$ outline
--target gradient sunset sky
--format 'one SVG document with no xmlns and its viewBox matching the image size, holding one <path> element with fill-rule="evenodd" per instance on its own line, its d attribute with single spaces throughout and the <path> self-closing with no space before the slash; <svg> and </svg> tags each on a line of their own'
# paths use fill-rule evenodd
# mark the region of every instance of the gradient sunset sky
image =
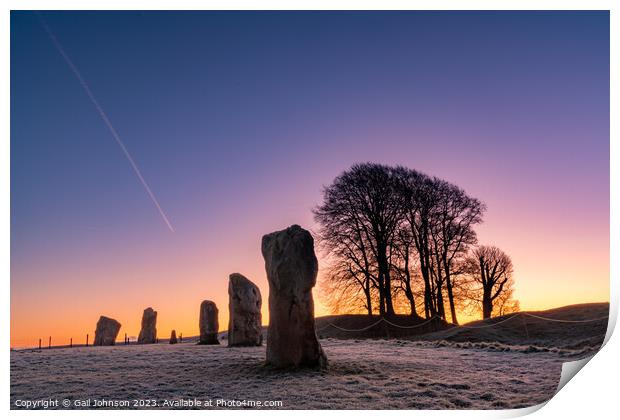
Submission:
<svg viewBox="0 0 620 420">
<path fill-rule="evenodd" d="M 197 334 L 200 301 L 213 299 L 220 309 L 220 328 L 228 326 L 228 273 L 241 272 L 261 287 L 266 322 L 268 286 L 259 244 L 262 235 L 297 223 L 310 230 L 317 229 L 310 210 L 321 201 L 321 188 L 354 163 L 367 161 L 405 165 L 451 181 L 488 204 L 484 224 L 477 229 L 480 243 L 497 245 L 513 257 L 517 297 L 526 311 L 609 299 L 609 12 L 568 12 L 42 12 L 43 17 L 82 74 L 128 148 L 173 225 L 174 234 L 167 227 L 92 103 L 32 11 L 11 13 L 11 346 L 30 346 L 51 335 L 54 344 L 81 343 L 103 313 L 122 322 L 120 335 L 138 336 L 143 308 L 151 306 L 158 311 L 158 336 L 167 338 L 173 328 L 187 336 Z M 327 313 L 319 299 L 316 315 Z"/>
</svg>

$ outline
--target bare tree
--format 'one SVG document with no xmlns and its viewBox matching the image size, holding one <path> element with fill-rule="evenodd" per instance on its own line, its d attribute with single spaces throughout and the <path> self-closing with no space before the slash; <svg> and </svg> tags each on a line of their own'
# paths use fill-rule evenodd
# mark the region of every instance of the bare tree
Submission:
<svg viewBox="0 0 620 420">
<path fill-rule="evenodd" d="M 371 315 L 376 308 L 380 314 L 394 314 L 396 308 L 416 316 L 419 311 L 427 318 L 438 316 L 447 321 L 447 305 L 452 322 L 456 324 L 458 311 L 466 307 L 478 289 L 480 297 L 476 297 L 485 307 L 484 313 L 492 314 L 494 300 L 503 302 L 502 289 L 507 288 L 501 272 L 486 272 L 473 276 L 471 258 L 467 257 L 469 250 L 477 241 L 475 226 L 481 222 L 485 207 L 482 202 L 466 194 L 464 190 L 453 184 L 408 168 L 366 163 L 355 165 L 338 176 L 324 191 L 322 204 L 313 210 L 315 219 L 320 225 L 319 241 L 330 262 L 322 288 L 327 291 L 331 309 L 362 310 Z M 476 273 L 480 272 L 480 261 L 476 260 Z M 475 251 L 483 252 L 487 248 L 481 247 Z M 501 305 L 508 308 L 510 302 Z"/>
<path fill-rule="evenodd" d="M 342 224 L 333 223 L 325 226 L 319 239 L 322 248 L 327 251 L 328 266 L 326 278 L 322 283 L 322 289 L 326 292 L 325 296 L 331 309 L 336 312 L 355 310 L 360 304 L 359 300 L 363 295 L 363 306 L 369 315 L 373 313 L 372 290 L 378 287 L 376 277 L 376 264 L 370 252 L 370 247 L 366 244 L 362 230 L 356 223 L 348 227 Z"/>
<path fill-rule="evenodd" d="M 392 256 L 392 265 L 394 269 L 394 275 L 401 282 L 395 287 L 401 291 L 408 302 L 411 316 L 417 316 L 416 307 L 416 300 L 413 287 L 413 280 L 417 271 L 413 252 L 414 252 L 413 239 L 409 230 L 402 228 L 398 230 L 395 238 Z"/>
<path fill-rule="evenodd" d="M 430 225 L 430 233 L 434 251 L 437 286 L 437 304 L 439 315 L 445 319 L 443 304 L 442 288 L 445 283 L 450 308 L 452 323 L 457 324 L 455 297 L 453 282 L 453 272 L 458 259 L 466 255 L 469 247 L 477 242 L 474 226 L 482 222 L 482 216 L 486 206 L 478 200 L 467 195 L 461 188 L 442 180 L 434 178 L 433 183 L 435 187 L 436 202 L 432 216 L 433 221 Z"/>
<path fill-rule="evenodd" d="M 373 306 L 372 305 L 373 286 L 367 274 L 360 270 L 356 269 L 355 264 L 344 258 L 338 258 L 330 264 L 326 274 L 321 281 L 320 293 L 322 298 L 333 313 L 354 313 L 363 312 L 369 315 L 372 315 Z"/>
<path fill-rule="evenodd" d="M 399 167 L 397 169 L 399 183 L 398 188 L 404 206 L 406 223 L 409 229 L 418 260 L 419 269 L 424 282 L 424 302 L 426 318 L 437 315 L 445 320 L 444 287 L 446 292 L 453 324 L 457 323 L 455 291 L 453 285 L 453 272 L 457 261 L 465 256 L 469 246 L 476 243 L 475 225 L 481 222 L 485 207 L 480 201 L 467 195 L 461 188 L 438 178 L 433 178 L 411 169 Z"/>
<path fill-rule="evenodd" d="M 493 303 L 493 311 L 492 316 L 501 316 L 520 311 L 520 304 L 519 300 L 513 298 L 514 288 L 514 280 L 511 279 L 507 285 L 503 288 L 507 291 L 500 294 Z"/>
<path fill-rule="evenodd" d="M 419 268 L 424 284 L 424 309 L 425 317 L 429 318 L 436 315 L 437 311 L 433 291 L 432 278 L 432 245 L 430 241 L 431 222 L 431 215 L 436 204 L 436 199 L 432 179 L 426 175 L 417 171 L 401 167 L 397 168 L 398 176 L 398 190 L 403 206 L 405 223 L 410 230 L 419 264 Z"/>
<path fill-rule="evenodd" d="M 498 300 L 502 301 L 505 300 L 505 295 L 512 293 L 513 279 L 512 281 L 513 267 L 512 262 L 509 256 L 497 247 L 493 246 L 478 246 L 468 259 L 473 282 L 477 286 L 476 290 L 475 299 L 481 302 L 483 318 L 486 319 L 492 316 L 494 309 L 494 305 Z"/>
<path fill-rule="evenodd" d="M 395 233 L 401 219 L 402 208 L 397 201 L 399 196 L 395 193 L 394 169 L 384 165 L 367 163 L 357 164 L 337 177 L 332 184 L 324 189 L 324 202 L 314 210 L 315 218 L 321 225 L 320 235 L 327 247 L 337 248 L 344 239 L 357 252 L 361 252 L 362 257 L 376 264 L 376 279 L 379 296 L 379 314 L 394 314 L 391 277 L 390 255 Z"/>
</svg>

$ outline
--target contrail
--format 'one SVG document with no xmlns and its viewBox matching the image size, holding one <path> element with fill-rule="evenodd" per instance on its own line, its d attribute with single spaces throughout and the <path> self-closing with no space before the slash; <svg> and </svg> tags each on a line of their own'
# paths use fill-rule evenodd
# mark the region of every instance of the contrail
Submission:
<svg viewBox="0 0 620 420">
<path fill-rule="evenodd" d="M 147 193 L 156 207 L 171 232 L 176 232 L 154 194 L 148 185 L 136 163 L 135 162 L 107 116 L 79 71 L 67 54 L 64 49 L 39 12 L 36 12 L 42 25 L 56 48 L 78 80 L 98 112 L 114 138 L 124 153 L 132 167 L 136 175 L 144 187 Z"/>
</svg>

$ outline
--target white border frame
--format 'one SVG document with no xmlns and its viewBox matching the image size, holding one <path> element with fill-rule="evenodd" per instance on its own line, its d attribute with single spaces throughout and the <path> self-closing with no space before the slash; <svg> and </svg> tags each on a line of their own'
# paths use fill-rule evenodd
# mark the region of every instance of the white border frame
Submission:
<svg viewBox="0 0 620 420">
<path fill-rule="evenodd" d="M 581 379 L 570 383 L 548 403 L 545 409 L 537 412 L 533 417 L 548 416 L 570 418 L 596 417 L 616 411 L 615 379 L 620 372 L 614 354 L 620 347 L 617 339 L 610 339 L 617 319 L 619 260 L 612 257 L 620 255 L 620 223 L 618 219 L 620 182 L 618 137 L 620 133 L 619 83 L 620 73 L 620 3 L 616 0 L 520 0 L 472 0 L 468 1 L 458 0 L 385 0 L 380 2 L 364 0 L 323 0 L 286 2 L 281 0 L 254 0 L 212 1 L 178 0 L 174 2 L 161 0 L 140 1 L 136 0 L 93 0 L 88 2 L 73 0 L 46 1 L 42 0 L 8 0 L 2 16 L 0 54 L 3 58 L 1 92 L 3 100 L 0 106 L 0 124 L 3 133 L 0 154 L 0 265 L 2 296 L 4 309 L 0 315 L 4 333 L 0 339 L 5 352 L 0 389 L 6 411 L 10 406 L 10 281 L 10 111 L 9 107 L 10 81 L 10 10 L 189 10 L 211 9 L 216 10 L 346 10 L 351 9 L 374 10 L 610 10 L 610 116 L 610 216 L 610 305 L 611 311 L 605 346 L 580 375 Z M 537 410 L 541 406 L 519 410 L 477 411 L 389 411 L 376 411 L 371 414 L 377 418 L 448 418 L 503 418 L 524 415 Z M 25 411 L 11 410 L 10 415 L 15 418 L 28 418 L 38 416 L 57 418 L 107 417 L 110 413 L 103 411 Z M 178 411 L 174 415 L 227 417 L 248 416 L 245 412 L 225 410 L 206 413 L 199 411 Z M 297 411 L 295 416 L 310 417 L 327 415 L 361 416 L 360 411 L 343 411 L 323 413 L 315 411 Z M 252 411 L 251 417 L 270 418 L 285 418 L 291 415 L 290 411 Z M 162 419 L 172 414 L 165 411 L 149 411 L 148 417 Z M 122 411 L 114 414 L 124 417 L 144 416 L 144 412 Z"/>
</svg>

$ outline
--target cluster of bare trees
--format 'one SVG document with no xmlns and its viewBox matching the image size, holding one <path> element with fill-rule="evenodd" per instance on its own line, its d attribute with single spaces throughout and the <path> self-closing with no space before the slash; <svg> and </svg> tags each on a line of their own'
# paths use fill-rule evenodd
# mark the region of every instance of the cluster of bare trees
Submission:
<svg viewBox="0 0 620 420">
<path fill-rule="evenodd" d="M 323 294 L 334 311 L 343 312 L 364 310 L 368 314 L 390 315 L 406 310 L 413 315 L 422 314 L 427 318 L 437 316 L 447 320 L 447 309 L 452 323 L 457 323 L 457 312 L 464 310 L 480 310 L 485 318 L 518 309 L 518 303 L 512 299 L 513 281 L 511 259 L 497 247 L 477 246 L 475 226 L 481 223 L 485 205 L 477 199 L 469 196 L 456 185 L 405 167 L 367 163 L 355 165 L 337 177 L 331 185 L 325 188 L 323 204 L 314 209 L 315 220 L 320 224 L 319 238 L 322 248 L 327 255 L 329 267 L 322 283 Z"/>
</svg>

